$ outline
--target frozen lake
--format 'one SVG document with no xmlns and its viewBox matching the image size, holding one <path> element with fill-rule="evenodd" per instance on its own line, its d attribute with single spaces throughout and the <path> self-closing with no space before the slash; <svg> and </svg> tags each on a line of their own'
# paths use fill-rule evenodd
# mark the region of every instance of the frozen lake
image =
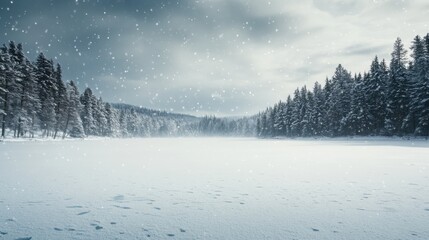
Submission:
<svg viewBox="0 0 429 240">
<path fill-rule="evenodd" d="M 346 142 L 338 140 L 268 140 L 229 138 L 152 138 L 154 139 L 49 141 L 43 142 L 0 142 L 0 239 L 101 239 L 384 239 L 429 239 L 429 143 L 424 141 L 378 140 L 351 140 Z"/>
</svg>

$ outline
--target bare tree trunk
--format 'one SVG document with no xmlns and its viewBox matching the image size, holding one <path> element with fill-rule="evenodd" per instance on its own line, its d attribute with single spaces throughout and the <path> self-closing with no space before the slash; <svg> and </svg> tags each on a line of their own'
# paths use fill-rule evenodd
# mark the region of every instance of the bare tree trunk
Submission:
<svg viewBox="0 0 429 240">
<path fill-rule="evenodd" d="M 5 125 L 6 119 L 6 115 L 4 112 L 2 120 L 2 135 L 1 133 L 2 138 L 5 138 Z"/>
<path fill-rule="evenodd" d="M 6 122 L 6 118 L 8 110 L 8 94 L 7 90 L 8 86 L 8 81 L 6 77 L 5 84 L 5 88 L 6 90 L 4 96 L 4 105 L 3 109 L 4 111 L 2 121 L 2 137 L 5 138 Z"/>
<path fill-rule="evenodd" d="M 22 121 L 20 117 L 18 120 L 18 121 L 17 137 L 19 138 L 21 134 L 21 127 Z"/>
<path fill-rule="evenodd" d="M 60 117 L 62 116 L 59 116 L 59 119 L 57 119 L 55 126 L 53 137 L 55 139 L 56 138 L 60 123 Z"/>
<path fill-rule="evenodd" d="M 58 130 L 58 126 L 56 126 L 54 132 L 53 138 L 56 139 L 57 134 Z"/>
<path fill-rule="evenodd" d="M 31 127 L 31 138 L 34 138 L 34 127 L 35 119 L 35 115 L 33 112 Z"/>
<path fill-rule="evenodd" d="M 426 140 L 428 140 L 429 134 L 429 122 L 428 120 L 427 129 Z"/>
<path fill-rule="evenodd" d="M 66 135 L 69 122 L 70 118 L 70 113 L 68 113 L 65 126 L 63 132 L 62 140 L 63 139 L 64 139 Z"/>
</svg>

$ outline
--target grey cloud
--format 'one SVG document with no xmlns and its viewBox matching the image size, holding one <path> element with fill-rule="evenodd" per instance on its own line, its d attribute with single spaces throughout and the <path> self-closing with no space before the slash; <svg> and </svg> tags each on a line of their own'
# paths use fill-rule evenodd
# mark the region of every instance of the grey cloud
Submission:
<svg viewBox="0 0 429 240">
<path fill-rule="evenodd" d="M 197 114 L 214 113 L 221 115 L 239 115 L 258 111 L 278 100 L 286 98 L 295 88 L 303 85 L 312 86 L 314 81 L 324 81 L 325 77 L 331 75 L 336 65 L 341 63 L 353 70 L 366 70 L 372 57 L 382 51 L 387 56 L 396 35 L 411 38 L 413 33 L 409 29 L 395 30 L 395 26 L 405 19 L 415 22 L 415 32 L 424 30 L 424 19 L 417 19 L 425 1 L 380 1 L 377 5 L 366 1 L 313 0 L 293 1 L 273 0 L 269 7 L 265 1 L 235 0 L 186 0 L 182 1 L 144 0 L 92 0 L 64 1 L 36 0 L 30 6 L 27 1 L 14 1 L 13 5 L 5 1 L 0 3 L 1 30 L 5 34 L 3 38 L 23 42 L 29 56 L 34 59 L 36 51 L 43 51 L 63 66 L 64 79 L 78 80 L 81 89 L 88 85 L 107 101 L 116 102 L 120 101 L 137 105 L 189 113 L 198 110 Z M 407 12 L 401 12 L 401 19 L 384 20 L 393 13 L 397 12 L 406 7 Z M 378 39 L 392 35 L 392 39 L 382 41 Z M 382 28 L 377 26 L 379 22 L 384 24 Z"/>
<path fill-rule="evenodd" d="M 385 54 L 386 46 L 383 45 L 379 46 L 373 46 L 365 44 L 356 44 L 348 46 L 344 49 L 343 54 L 345 56 L 361 55 L 368 56 L 373 56 L 381 54 Z"/>
<path fill-rule="evenodd" d="M 361 11 L 363 1 L 351 0 L 313 0 L 313 4 L 319 9 L 323 11 L 327 12 L 335 16 L 338 16 L 351 14 L 355 14 Z"/>
</svg>

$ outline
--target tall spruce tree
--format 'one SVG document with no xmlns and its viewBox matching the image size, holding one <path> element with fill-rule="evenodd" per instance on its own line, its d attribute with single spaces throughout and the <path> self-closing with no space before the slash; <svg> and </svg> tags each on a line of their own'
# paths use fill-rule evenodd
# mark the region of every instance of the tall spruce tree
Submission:
<svg viewBox="0 0 429 240">
<path fill-rule="evenodd" d="M 387 92 L 388 92 L 388 99 L 386 109 L 387 111 L 386 116 L 385 127 L 388 135 L 403 135 L 404 131 L 404 125 L 403 127 L 404 120 L 408 113 L 409 109 L 409 93 L 407 89 L 409 86 L 408 75 L 406 65 L 407 58 L 406 57 L 407 52 L 400 38 L 397 38 L 394 44 L 394 48 L 392 54 L 391 53 L 392 58 L 390 64 L 390 75 Z"/>
<path fill-rule="evenodd" d="M 64 128 L 64 125 L 66 121 L 67 115 L 67 111 L 66 111 L 68 103 L 67 94 L 67 90 L 65 85 L 62 79 L 62 72 L 60 64 L 57 64 L 54 73 L 55 84 L 57 89 L 54 100 L 55 100 L 55 105 L 56 123 L 53 136 L 55 139 L 59 130 Z"/>
<path fill-rule="evenodd" d="M 412 52 L 411 56 L 413 60 L 413 66 L 410 73 L 412 86 L 410 90 L 411 94 L 410 110 L 406 119 L 409 125 L 414 128 L 414 132 L 416 135 L 429 136 L 429 53 L 425 41 L 428 41 L 428 35 L 423 39 L 419 36 L 415 37 L 411 48 Z"/>
<path fill-rule="evenodd" d="M 63 136 L 64 139 L 68 133 L 72 137 L 76 138 L 80 138 L 85 136 L 85 134 L 82 121 L 79 113 L 80 113 L 81 106 L 79 93 L 77 87 L 72 80 L 67 85 L 67 96 L 68 102 L 66 110 L 66 120 L 64 125 Z M 67 130 L 70 129 L 70 131 Z"/>
<path fill-rule="evenodd" d="M 349 134 L 345 127 L 347 114 L 348 114 L 350 110 L 351 100 L 351 96 L 350 92 L 352 88 L 352 79 L 350 73 L 340 65 L 336 69 L 334 75 L 332 79 L 332 91 L 328 98 L 329 129 L 332 136 L 340 136 Z"/>
<path fill-rule="evenodd" d="M 86 135 L 92 135 L 96 134 L 96 128 L 95 121 L 93 115 L 94 110 L 93 110 L 95 103 L 94 97 L 90 88 L 86 88 L 83 94 L 80 99 L 82 106 L 81 118 L 83 123 L 83 127 Z"/>
<path fill-rule="evenodd" d="M 313 88 L 314 100 L 314 134 L 315 136 L 319 136 L 322 134 L 324 125 L 323 120 L 326 111 L 325 108 L 326 103 L 325 96 L 321 84 L 317 82 L 316 81 Z"/>
<path fill-rule="evenodd" d="M 383 132 L 385 122 L 386 114 L 386 81 L 388 76 L 387 67 L 384 60 L 380 63 L 376 56 L 371 65 L 370 70 L 368 76 L 364 80 L 364 89 L 362 89 L 365 93 L 365 104 L 367 109 L 368 117 L 367 121 L 367 125 L 368 134 L 379 135 Z"/>
<path fill-rule="evenodd" d="M 53 131 L 56 123 L 55 106 L 56 108 L 55 99 L 57 90 L 56 83 L 54 75 L 53 66 L 53 62 L 47 59 L 46 58 L 43 53 L 40 53 L 36 61 L 37 70 L 36 74 L 37 80 L 39 87 L 39 97 L 41 104 L 41 111 L 39 112 L 39 116 L 41 123 L 41 128 L 43 131 L 43 136 L 50 136 L 52 131 Z"/>
</svg>

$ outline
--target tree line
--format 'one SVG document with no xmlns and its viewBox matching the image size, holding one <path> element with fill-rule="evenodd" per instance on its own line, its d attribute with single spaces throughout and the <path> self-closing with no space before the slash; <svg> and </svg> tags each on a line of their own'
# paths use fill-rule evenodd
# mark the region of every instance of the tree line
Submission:
<svg viewBox="0 0 429 240">
<path fill-rule="evenodd" d="M 255 117 L 244 117 L 235 119 L 227 118 L 220 118 L 213 116 L 204 116 L 197 122 L 191 125 L 189 129 L 194 129 L 194 132 L 196 132 L 196 135 L 213 136 L 255 136 Z"/>
<path fill-rule="evenodd" d="M 61 138 L 70 137 L 79 138 L 87 136 L 99 136 L 124 137 L 178 135 L 191 130 L 185 126 L 198 120 L 189 115 L 174 114 L 123 104 L 110 104 L 95 96 L 90 88 L 86 88 L 81 95 L 74 81 L 64 82 L 62 78 L 62 72 L 60 64 L 56 64 L 42 53 L 38 55 L 35 62 L 31 62 L 24 54 L 22 44 L 16 44 L 11 40 L 7 47 L 5 43 L 0 49 L 0 107 L 1 137 L 12 136 L 16 138 L 25 137 L 44 137 Z"/>
<path fill-rule="evenodd" d="M 293 95 L 258 114 L 256 125 L 256 134 L 260 137 L 272 137 L 281 136 L 294 137 L 327 136 L 331 137 L 342 136 L 372 136 L 376 135 L 391 136 L 429 136 L 429 34 L 423 37 L 417 36 L 412 40 L 410 59 L 408 59 L 407 52 L 400 38 L 395 41 L 389 64 L 384 59 L 380 61 L 377 56 L 373 60 L 368 72 L 355 74 L 354 76 L 341 65 L 337 67 L 332 78 L 327 78 L 323 86 L 316 81 L 311 91 L 306 86 L 296 89 Z"/>
</svg>

